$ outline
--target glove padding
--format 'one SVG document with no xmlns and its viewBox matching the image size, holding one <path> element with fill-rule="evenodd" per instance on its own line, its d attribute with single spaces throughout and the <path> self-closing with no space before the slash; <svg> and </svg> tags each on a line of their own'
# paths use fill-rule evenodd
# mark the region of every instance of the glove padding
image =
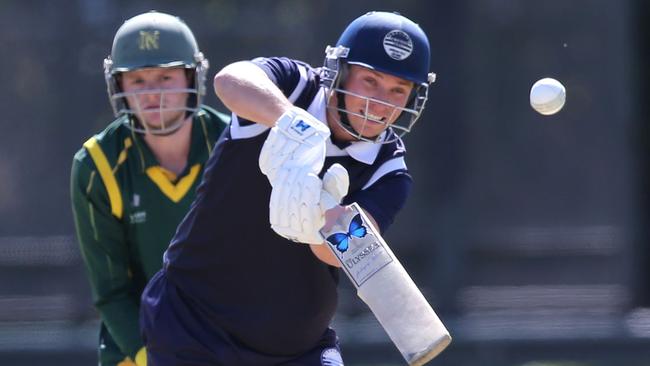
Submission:
<svg viewBox="0 0 650 366">
<path fill-rule="evenodd" d="M 282 115 L 271 130 L 264 144 L 259 157 L 259 168 L 268 178 L 271 185 L 275 186 L 276 176 L 280 168 L 284 169 L 296 167 L 309 167 L 312 173 L 318 174 L 323 167 L 326 146 L 325 142 L 330 136 L 329 128 L 323 123 L 301 108 L 293 107 Z"/>
<path fill-rule="evenodd" d="M 319 231 L 325 225 L 325 212 L 339 204 L 341 200 L 347 193 L 349 185 L 349 177 L 346 169 L 339 164 L 334 164 L 326 172 L 322 181 L 312 172 L 310 167 L 291 167 L 277 171 L 269 205 L 270 211 L 270 221 L 272 229 L 280 235 L 295 242 L 311 244 L 321 244 L 325 241 Z"/>
</svg>

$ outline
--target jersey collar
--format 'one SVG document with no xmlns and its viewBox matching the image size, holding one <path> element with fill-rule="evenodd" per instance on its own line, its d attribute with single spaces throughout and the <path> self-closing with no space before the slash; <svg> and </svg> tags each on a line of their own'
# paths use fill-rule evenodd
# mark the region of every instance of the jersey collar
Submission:
<svg viewBox="0 0 650 366">
<path fill-rule="evenodd" d="M 204 129 L 196 115 L 190 122 L 192 125 L 190 149 L 188 156 L 188 163 L 183 172 L 177 176 L 182 177 L 190 173 L 193 163 L 197 161 L 202 154 L 206 154 L 208 144 Z M 149 168 L 159 166 L 160 164 L 145 141 L 143 135 L 136 133 L 131 130 L 131 134 L 140 155 L 143 166 L 143 171 L 145 171 Z M 199 111 L 201 114 L 203 111 Z"/>
</svg>

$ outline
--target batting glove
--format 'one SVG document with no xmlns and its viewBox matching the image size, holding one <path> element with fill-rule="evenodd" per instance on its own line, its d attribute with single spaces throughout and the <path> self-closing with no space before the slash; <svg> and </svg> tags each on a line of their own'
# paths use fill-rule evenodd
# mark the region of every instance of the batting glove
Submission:
<svg viewBox="0 0 650 366">
<path fill-rule="evenodd" d="M 259 168 L 273 186 L 279 170 L 297 167 L 308 167 L 312 173 L 318 174 L 323 166 L 325 155 L 325 142 L 330 136 L 329 128 L 323 123 L 301 108 L 293 107 L 286 112 L 276 121 L 276 125 L 272 128 L 264 144 L 259 157 Z"/>
<path fill-rule="evenodd" d="M 325 212 L 339 204 L 342 198 L 347 194 L 349 183 L 348 171 L 339 164 L 334 164 L 325 174 L 322 182 L 308 167 L 281 169 L 276 176 L 276 183 L 273 187 L 269 207 L 271 228 L 278 234 L 292 241 L 309 244 L 322 244 L 324 239 L 319 230 L 325 225 Z"/>
<path fill-rule="evenodd" d="M 320 202 L 321 210 L 324 212 L 340 204 L 343 198 L 347 195 L 349 188 L 349 176 L 347 170 L 340 164 L 336 163 L 331 166 L 330 167 L 325 174 L 322 181 L 322 188 Z"/>
</svg>

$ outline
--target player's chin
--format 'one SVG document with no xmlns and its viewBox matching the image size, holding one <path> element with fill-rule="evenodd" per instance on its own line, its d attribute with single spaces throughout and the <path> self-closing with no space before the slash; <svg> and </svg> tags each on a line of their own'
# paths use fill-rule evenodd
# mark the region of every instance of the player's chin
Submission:
<svg viewBox="0 0 650 366">
<path fill-rule="evenodd" d="M 150 117 L 152 118 L 146 118 L 148 117 L 144 116 L 140 118 L 140 120 L 147 128 L 152 130 L 156 130 L 160 129 L 163 124 L 160 118 L 156 118 Z"/>
<path fill-rule="evenodd" d="M 141 121 L 144 121 L 150 128 L 155 129 L 159 129 L 165 126 L 169 126 L 175 124 L 179 121 L 184 118 L 184 113 L 172 113 L 174 114 L 157 112 L 155 113 L 142 113 L 141 117 Z"/>
<path fill-rule="evenodd" d="M 359 126 L 355 126 L 355 131 L 360 135 L 364 137 L 364 138 L 373 139 L 380 135 L 388 126 L 384 124 L 376 122 L 371 121 L 367 121 Z"/>
</svg>

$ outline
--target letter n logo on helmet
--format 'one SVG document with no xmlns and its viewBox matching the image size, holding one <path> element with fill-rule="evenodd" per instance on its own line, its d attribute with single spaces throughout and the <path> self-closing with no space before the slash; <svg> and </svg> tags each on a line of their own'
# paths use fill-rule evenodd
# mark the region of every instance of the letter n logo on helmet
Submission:
<svg viewBox="0 0 650 366">
<path fill-rule="evenodd" d="M 139 40 L 139 50 L 155 50 L 159 49 L 159 40 L 160 32 L 157 30 L 153 31 L 140 31 L 139 34 L 140 35 Z"/>
</svg>

